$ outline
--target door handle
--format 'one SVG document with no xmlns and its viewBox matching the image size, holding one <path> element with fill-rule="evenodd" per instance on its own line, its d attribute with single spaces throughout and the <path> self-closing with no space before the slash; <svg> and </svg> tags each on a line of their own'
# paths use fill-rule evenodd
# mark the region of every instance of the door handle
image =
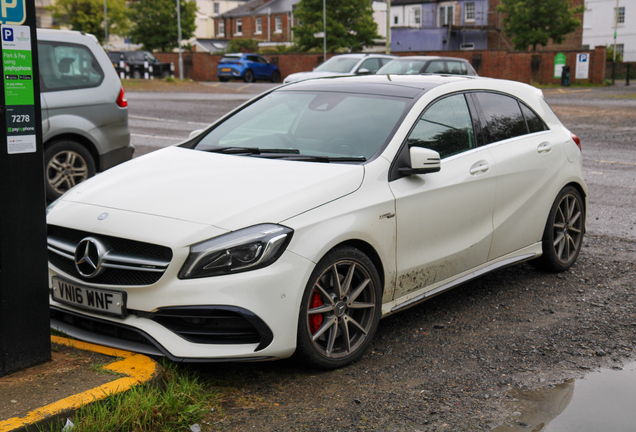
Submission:
<svg viewBox="0 0 636 432">
<path fill-rule="evenodd" d="M 489 166 L 486 162 L 482 161 L 483 162 L 479 162 L 471 167 L 469 172 L 472 176 L 481 172 L 485 172 L 489 170 Z"/>
<path fill-rule="evenodd" d="M 551 144 L 546 142 L 539 145 L 537 149 L 538 153 L 545 153 L 550 152 L 552 148 Z"/>
</svg>

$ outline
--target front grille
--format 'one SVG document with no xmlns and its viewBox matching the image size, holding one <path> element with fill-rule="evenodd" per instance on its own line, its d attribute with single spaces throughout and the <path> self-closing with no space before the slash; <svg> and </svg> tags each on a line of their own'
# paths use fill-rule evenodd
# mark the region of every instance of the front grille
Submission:
<svg viewBox="0 0 636 432">
<path fill-rule="evenodd" d="M 121 238 L 90 233 L 83 231 L 52 225 L 48 225 L 48 252 L 49 262 L 67 275 L 92 283 L 104 285 L 122 285 L 133 286 L 154 284 L 161 278 L 172 258 L 172 250 L 168 247 Z M 107 244 L 109 249 L 109 254 L 112 258 L 104 265 L 105 269 L 101 274 L 91 278 L 84 277 L 77 270 L 73 256 L 77 245 L 86 237 L 93 237 Z"/>
</svg>

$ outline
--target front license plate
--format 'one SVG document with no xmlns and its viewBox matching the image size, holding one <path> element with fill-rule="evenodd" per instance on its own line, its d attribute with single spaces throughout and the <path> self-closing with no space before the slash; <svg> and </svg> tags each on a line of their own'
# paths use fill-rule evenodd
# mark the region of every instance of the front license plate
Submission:
<svg viewBox="0 0 636 432">
<path fill-rule="evenodd" d="M 125 299 L 125 293 L 121 292 L 87 287 L 53 277 L 52 280 L 53 284 L 52 295 L 53 299 L 59 302 L 72 305 L 98 313 L 120 317 L 124 318 L 126 314 Z"/>
<path fill-rule="evenodd" d="M 230 68 L 222 68 L 221 71 L 224 72 L 230 72 L 233 70 Z"/>
</svg>

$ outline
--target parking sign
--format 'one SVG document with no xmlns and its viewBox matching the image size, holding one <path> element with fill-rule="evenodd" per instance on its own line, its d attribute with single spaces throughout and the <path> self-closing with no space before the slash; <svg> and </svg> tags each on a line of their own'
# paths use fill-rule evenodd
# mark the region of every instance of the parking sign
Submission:
<svg viewBox="0 0 636 432">
<path fill-rule="evenodd" d="M 578 53 L 576 59 L 577 59 L 576 64 L 576 72 L 575 79 L 589 79 L 589 65 L 590 55 L 587 53 Z"/>
<path fill-rule="evenodd" d="M 26 18 L 26 11 L 25 0 L 0 0 L 0 23 L 5 24 L 19 25 L 25 22 Z M 5 36 L 3 31 L 3 41 Z"/>
</svg>

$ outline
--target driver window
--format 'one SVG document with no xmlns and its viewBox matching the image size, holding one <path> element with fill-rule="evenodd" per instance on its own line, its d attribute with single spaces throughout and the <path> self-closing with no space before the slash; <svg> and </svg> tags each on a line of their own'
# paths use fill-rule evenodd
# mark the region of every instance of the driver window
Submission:
<svg viewBox="0 0 636 432">
<path fill-rule="evenodd" d="M 477 147 L 476 146 L 470 113 L 464 95 L 459 94 L 445 98 L 436 102 L 426 110 L 407 139 L 408 147 L 415 146 L 427 148 L 437 151 L 442 159 Z"/>
<path fill-rule="evenodd" d="M 370 73 L 375 73 L 381 66 L 380 59 L 376 58 L 372 58 L 364 61 L 358 69 L 358 70 L 362 69 L 366 69 L 370 71 Z"/>
</svg>

